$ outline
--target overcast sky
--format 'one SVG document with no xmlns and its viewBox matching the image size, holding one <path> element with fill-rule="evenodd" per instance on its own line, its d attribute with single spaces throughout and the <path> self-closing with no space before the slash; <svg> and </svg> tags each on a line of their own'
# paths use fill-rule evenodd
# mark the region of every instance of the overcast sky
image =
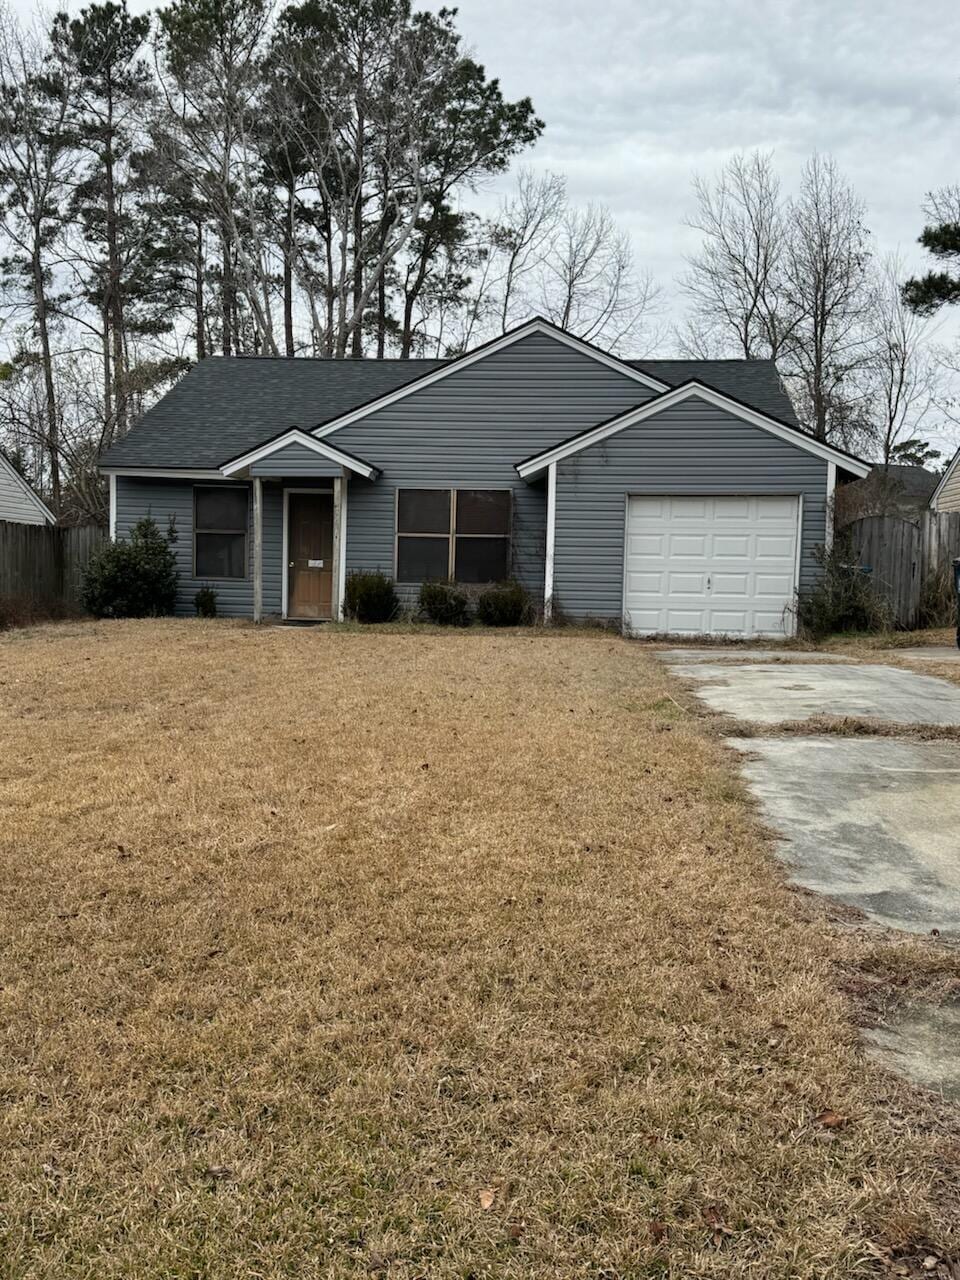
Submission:
<svg viewBox="0 0 960 1280">
<path fill-rule="evenodd" d="M 900 247 L 912 267 L 924 262 L 915 241 L 922 224 L 920 205 L 927 189 L 960 181 L 960 4 L 953 0 L 757 0 L 461 0 L 458 23 L 466 42 L 511 98 L 529 94 L 547 130 L 524 162 L 566 174 L 573 199 L 605 201 L 632 235 L 636 258 L 663 286 L 676 311 L 675 281 L 697 240 L 682 224 L 692 207 L 690 186 L 693 173 L 711 174 L 736 150 L 773 150 L 786 187 L 792 189 L 804 160 L 816 149 L 833 155 L 868 206 L 868 222 L 882 252 Z M 33 12 L 29 0 L 12 0 L 21 14 Z M 131 8 L 139 13 L 155 6 L 131 0 Z M 960 328 L 951 316 L 949 332 Z"/>
<path fill-rule="evenodd" d="M 463 0 L 458 24 L 478 57 L 512 97 L 528 93 L 548 127 L 531 157 L 535 164 L 567 174 L 572 196 L 606 201 L 632 234 L 637 257 L 667 286 L 683 269 L 683 255 L 696 247 L 696 236 L 681 224 L 691 209 L 690 183 L 693 172 L 712 173 L 737 150 L 772 149 L 786 186 L 792 186 L 805 159 L 815 150 L 832 153 L 868 205 L 868 224 L 884 250 L 899 247 L 918 264 L 922 259 L 914 244 L 921 225 L 920 205 L 926 189 L 960 181 L 960 4 L 955 0 L 780 0 L 658 0 Z"/>
</svg>

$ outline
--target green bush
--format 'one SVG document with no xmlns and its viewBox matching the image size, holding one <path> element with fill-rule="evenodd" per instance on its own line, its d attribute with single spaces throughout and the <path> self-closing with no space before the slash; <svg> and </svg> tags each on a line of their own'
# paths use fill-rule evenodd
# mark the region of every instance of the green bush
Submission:
<svg viewBox="0 0 960 1280">
<path fill-rule="evenodd" d="M 529 598 L 523 587 L 517 581 L 507 581 L 487 588 L 478 597 L 476 607 L 476 615 L 479 621 L 488 626 L 500 627 L 505 626 L 516 626 L 530 621 L 532 614 Z"/>
<path fill-rule="evenodd" d="M 82 598 L 85 609 L 96 617 L 130 618 L 168 615 L 174 613 L 178 576 L 173 546 L 178 539 L 172 519 L 165 535 L 161 533 L 153 519 L 146 516 L 133 527 L 129 541 L 120 539 L 105 545 L 89 562 L 83 575 Z"/>
<path fill-rule="evenodd" d="M 204 586 L 194 595 L 194 605 L 197 616 L 203 618 L 215 618 L 217 614 L 217 592 L 209 586 Z"/>
<path fill-rule="evenodd" d="M 468 595 L 451 582 L 433 581 L 422 584 L 419 596 L 419 608 L 435 624 L 447 626 L 466 626 L 469 621 L 468 611 L 469 607 Z"/>
<path fill-rule="evenodd" d="M 345 611 L 347 616 L 363 623 L 384 623 L 392 620 L 398 612 L 398 599 L 391 579 L 380 571 L 372 572 L 355 571 L 348 575 L 345 586 Z"/>
<path fill-rule="evenodd" d="M 852 563 L 848 548 L 838 543 L 831 551 L 819 547 L 815 555 L 821 570 L 821 576 L 816 586 L 799 597 L 797 605 L 798 630 L 801 635 L 815 639 L 842 632 L 873 632 L 890 630 L 892 626 L 892 611 L 888 602 L 876 592 L 866 571 L 856 563 Z"/>
</svg>

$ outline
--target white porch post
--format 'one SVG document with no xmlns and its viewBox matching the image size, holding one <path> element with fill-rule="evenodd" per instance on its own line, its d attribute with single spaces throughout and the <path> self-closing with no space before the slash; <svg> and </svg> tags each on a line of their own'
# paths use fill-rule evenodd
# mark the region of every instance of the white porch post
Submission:
<svg viewBox="0 0 960 1280">
<path fill-rule="evenodd" d="M 263 591 L 263 556 L 262 479 L 258 476 L 253 479 L 253 534 L 254 538 L 253 557 L 253 617 L 256 625 L 262 622 Z"/>
<path fill-rule="evenodd" d="M 111 541 L 116 541 L 117 533 L 117 477 L 115 473 L 110 473 L 108 478 L 109 496 L 109 536 Z"/>
<path fill-rule="evenodd" d="M 331 615 L 334 620 L 340 620 L 343 615 L 343 590 L 340 571 L 343 536 L 342 521 L 343 493 L 345 485 L 342 476 L 334 476 L 333 481 L 333 513 L 332 588 Z"/>
<path fill-rule="evenodd" d="M 556 493 L 557 463 L 552 461 L 547 468 L 547 496 L 544 601 L 544 622 L 548 624 L 552 621 L 553 605 L 555 531 L 556 519 Z"/>
<path fill-rule="evenodd" d="M 825 519 L 825 548 L 828 552 L 833 548 L 835 529 L 835 502 L 837 465 L 833 462 L 828 462 L 827 468 L 826 508 Z"/>
</svg>

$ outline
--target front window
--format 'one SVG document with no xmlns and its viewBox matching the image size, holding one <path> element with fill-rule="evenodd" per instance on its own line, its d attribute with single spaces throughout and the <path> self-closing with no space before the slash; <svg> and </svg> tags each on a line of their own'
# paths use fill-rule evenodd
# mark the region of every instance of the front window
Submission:
<svg viewBox="0 0 960 1280">
<path fill-rule="evenodd" d="M 194 571 L 197 578 L 222 579 L 246 577 L 246 546 L 248 519 L 248 493 L 245 488 L 227 487 L 197 487 L 194 491 Z"/>
<path fill-rule="evenodd" d="M 506 579 L 509 569 L 512 496 L 509 490 L 404 489 L 397 492 L 397 578 L 398 582 L 415 584 L 431 579 L 451 579 L 464 584 L 489 583 Z"/>
</svg>

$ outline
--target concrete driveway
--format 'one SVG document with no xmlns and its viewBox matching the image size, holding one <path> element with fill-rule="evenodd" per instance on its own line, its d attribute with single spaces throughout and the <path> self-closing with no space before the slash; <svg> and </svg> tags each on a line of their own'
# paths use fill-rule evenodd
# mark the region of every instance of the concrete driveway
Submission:
<svg viewBox="0 0 960 1280">
<path fill-rule="evenodd" d="M 784 837 L 783 856 L 796 882 L 862 910 L 877 923 L 910 931 L 960 934 L 960 743 L 863 736 L 773 736 L 729 739 L 744 756 L 744 773 L 769 822 Z M 907 725 L 960 726 L 960 688 L 927 675 L 888 666 L 824 660 L 824 656 L 784 650 L 715 649 L 665 651 L 662 655 L 676 673 L 692 681 L 698 696 L 710 707 L 737 720 L 769 726 L 821 715 Z"/>
<path fill-rule="evenodd" d="M 777 735 L 728 738 L 743 757 L 743 772 L 767 819 L 782 837 L 783 857 L 795 882 L 862 911 L 878 925 L 960 939 L 960 741 L 922 741 L 905 736 Z M 661 654 L 676 673 L 692 681 L 698 695 L 708 706 L 734 719 L 768 726 L 820 716 L 849 717 L 886 724 L 944 726 L 960 725 L 960 688 L 918 672 L 787 650 L 677 649 Z M 884 1065 L 960 1104 L 960 1006 L 911 1004 L 899 1007 L 878 1025 L 864 1031 L 868 1052 Z M 954 654 L 937 654 L 937 660 L 957 660 Z"/>
</svg>

